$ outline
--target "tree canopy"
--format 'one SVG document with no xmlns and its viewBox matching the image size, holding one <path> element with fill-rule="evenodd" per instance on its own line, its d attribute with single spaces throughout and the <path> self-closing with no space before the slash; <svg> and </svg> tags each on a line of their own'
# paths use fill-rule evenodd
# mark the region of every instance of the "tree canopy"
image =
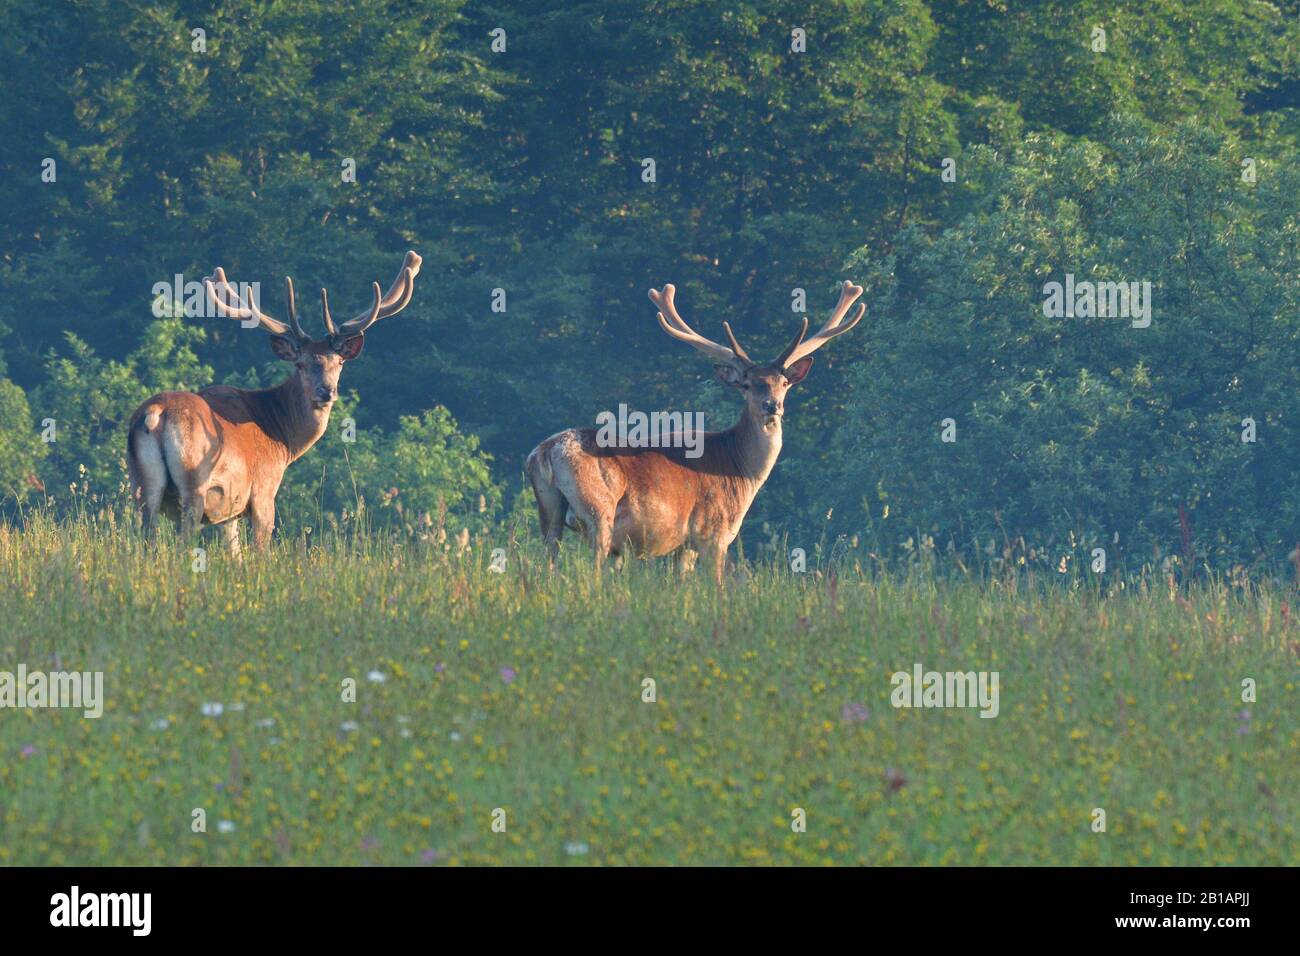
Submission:
<svg viewBox="0 0 1300 956">
<path fill-rule="evenodd" d="M 341 382 L 361 437 L 346 449 L 328 439 L 290 472 L 282 518 L 307 525 L 364 497 L 402 522 L 440 506 L 488 522 L 516 501 L 523 457 L 541 438 L 615 407 L 702 409 L 722 428 L 738 413 L 697 355 L 662 336 L 644 291 L 674 281 L 684 315 L 706 334 L 726 318 L 753 353 L 775 353 L 796 327 L 795 289 L 816 323 L 845 277 L 867 284 L 868 319 L 825 351 L 789 403 L 784 457 L 746 522 L 809 540 L 824 533 L 866 536 L 883 555 L 922 535 L 962 552 L 1010 542 L 1116 541 L 1145 557 L 1178 551 L 1222 564 L 1284 558 L 1300 539 L 1298 428 L 1300 4 L 1207 0 L 994 2 L 898 0 L 714 3 L 695 0 L 468 2 L 92 0 L 61 4 L 14 0 L 0 8 L 6 96 L 0 102 L 0 483 L 16 499 L 85 482 L 107 496 L 119 491 L 125 421 L 150 391 L 215 383 L 269 384 L 284 374 L 260 334 L 224 320 L 154 315 L 155 284 L 203 277 L 220 263 L 235 280 L 328 288 L 338 313 L 361 308 L 372 280 L 387 281 L 408 247 L 426 260 L 409 310 L 374 330 Z M 1151 323 L 1043 313 L 1044 286 L 1069 274 L 1081 280 L 1150 283 Z M 44 420 L 58 422 L 57 442 L 41 441 Z"/>
</svg>

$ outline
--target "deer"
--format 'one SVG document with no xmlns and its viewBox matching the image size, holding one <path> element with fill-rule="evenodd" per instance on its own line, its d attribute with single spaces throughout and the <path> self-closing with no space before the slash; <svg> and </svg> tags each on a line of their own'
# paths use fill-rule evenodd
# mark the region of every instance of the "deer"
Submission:
<svg viewBox="0 0 1300 956">
<path fill-rule="evenodd" d="M 317 340 L 306 334 L 298 320 L 292 277 L 285 277 L 287 323 L 262 312 L 251 289 L 244 297 L 219 266 L 202 282 L 207 296 L 219 316 L 239 320 L 242 327 L 268 331 L 272 353 L 295 367 L 291 375 L 271 388 L 249 389 L 217 384 L 195 392 L 161 392 L 142 402 L 128 425 L 127 456 L 131 497 L 138 507 L 146 536 L 152 540 L 160 513 L 180 525 L 182 534 L 192 538 L 202 525 L 222 525 L 231 554 L 240 559 L 239 518 L 248 516 L 256 551 L 268 548 L 275 523 L 275 500 L 287 467 L 307 453 L 326 432 L 343 365 L 361 355 L 365 334 L 377 322 L 399 313 L 410 303 L 422 258 L 408 250 L 396 279 L 384 295 L 375 281 L 371 306 L 348 321 L 334 322 L 326 288 L 320 293 L 326 336 Z"/>
<path fill-rule="evenodd" d="M 774 467 L 781 450 L 784 403 L 788 389 L 804 380 L 812 365 L 812 354 L 832 339 L 851 330 L 865 314 L 865 303 L 847 323 L 845 317 L 864 289 L 845 280 L 837 304 L 822 329 L 808 339 L 809 320 L 805 315 L 798 333 L 772 363 L 752 361 L 725 320 L 723 324 L 729 347 L 696 334 L 676 310 L 674 285 L 647 292 L 658 311 L 658 323 L 670 337 L 689 344 L 712 360 L 717 380 L 743 393 L 744 407 L 739 420 L 728 430 L 704 433 L 695 458 L 684 454 L 682 441 L 660 442 L 668 447 L 611 447 L 597 442 L 597 429 L 568 429 L 543 440 L 526 458 L 525 469 L 537 504 L 541 533 L 552 565 L 565 527 L 584 535 L 594 548 L 597 574 L 604 559 L 629 553 L 641 558 L 680 555 L 687 547 L 697 552 L 721 589 L 728 548 L 737 536 L 747 512 Z"/>
</svg>

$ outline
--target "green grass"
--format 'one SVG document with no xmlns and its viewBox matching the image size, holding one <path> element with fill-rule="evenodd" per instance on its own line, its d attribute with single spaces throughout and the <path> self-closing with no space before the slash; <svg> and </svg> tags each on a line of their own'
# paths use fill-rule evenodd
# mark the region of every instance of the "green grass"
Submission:
<svg viewBox="0 0 1300 956">
<path fill-rule="evenodd" d="M 212 538 L 209 570 L 193 573 L 188 549 L 166 539 L 151 551 L 135 535 L 88 520 L 61 525 L 36 517 L 23 529 L 0 530 L 0 670 L 103 670 L 107 703 L 98 721 L 69 710 L 0 709 L 0 863 L 13 864 L 1067 864 L 1294 864 L 1300 860 L 1300 730 L 1294 590 L 1279 584 L 1259 588 L 1136 586 L 1109 595 L 1025 579 L 829 576 L 760 568 L 719 597 L 701 574 L 680 581 L 659 564 L 639 562 L 597 580 L 577 553 L 551 573 L 531 548 L 509 550 L 504 574 L 488 570 L 491 540 L 463 552 L 374 536 L 311 547 L 281 541 L 272 555 L 234 566 Z M 981 720 L 976 710 L 894 709 L 889 675 L 919 662 L 929 670 L 998 670 L 1001 715 Z M 1241 702 L 1241 680 L 1257 681 L 1258 702 Z M 807 832 L 791 832 L 793 808 L 807 811 Z M 206 810 L 207 833 L 191 832 L 193 809 Z M 1091 831 L 1094 807 L 1106 809 L 1107 832 Z M 644 678 L 657 682 L 657 703 L 641 702 Z M 343 679 L 356 680 L 356 703 L 341 700 Z M 506 832 L 492 832 L 493 809 L 505 810 Z M 222 703 L 221 716 L 203 716 L 204 703 Z"/>
</svg>

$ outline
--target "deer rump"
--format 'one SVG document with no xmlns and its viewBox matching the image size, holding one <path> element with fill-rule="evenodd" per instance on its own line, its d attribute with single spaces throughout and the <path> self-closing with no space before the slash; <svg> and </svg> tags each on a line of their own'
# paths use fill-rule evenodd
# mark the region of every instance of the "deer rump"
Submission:
<svg viewBox="0 0 1300 956">
<path fill-rule="evenodd" d="M 161 429 L 164 407 L 158 404 L 149 404 L 138 409 L 128 426 L 128 451 L 127 458 L 129 482 L 133 497 L 156 496 L 157 510 L 175 520 L 179 518 L 179 501 L 177 485 L 168 466 L 162 442 Z"/>
<path fill-rule="evenodd" d="M 728 477 L 733 465 L 728 432 L 705 432 L 699 458 L 688 458 L 683 447 L 644 448 L 604 447 L 597 443 L 597 429 L 567 429 L 541 442 L 527 458 L 525 467 L 538 505 L 543 537 L 557 542 L 566 526 L 596 544 L 607 544 L 607 553 L 620 555 L 629 550 L 635 557 L 662 557 L 716 535 L 722 525 L 731 523 L 727 515 L 744 512 L 752 491 L 742 479 Z"/>
<path fill-rule="evenodd" d="M 174 434 L 169 441 L 168 433 L 176 430 L 166 413 L 166 406 L 158 401 L 141 406 L 131 422 L 128 431 L 128 475 L 133 496 L 138 497 L 152 504 L 154 511 L 176 521 L 180 519 L 180 483 L 185 473 L 179 457 L 180 445 Z"/>
<path fill-rule="evenodd" d="M 201 524 L 218 524 L 239 517 L 247 510 L 251 495 L 228 490 L 216 467 L 221 447 L 218 436 L 224 431 L 220 417 L 210 403 L 209 390 L 219 396 L 224 387 L 214 386 L 196 393 L 161 393 L 138 410 L 128 427 L 128 475 L 133 495 L 152 506 L 153 510 L 176 521 L 181 520 L 181 498 L 194 485 L 202 488 L 202 509 L 198 516 Z M 186 454 L 206 448 L 200 462 L 189 461 Z M 206 440 L 200 444 L 196 431 Z"/>
</svg>

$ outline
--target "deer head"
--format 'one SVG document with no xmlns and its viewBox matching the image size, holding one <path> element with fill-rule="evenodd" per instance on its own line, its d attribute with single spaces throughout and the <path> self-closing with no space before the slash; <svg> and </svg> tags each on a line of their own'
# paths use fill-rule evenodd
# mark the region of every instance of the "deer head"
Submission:
<svg viewBox="0 0 1300 956">
<path fill-rule="evenodd" d="M 865 305 L 861 303 L 851 321 L 843 321 L 851 306 L 863 292 L 862 288 L 846 280 L 842 285 L 839 301 L 823 328 L 811 338 L 805 338 L 809 325 L 805 316 L 798 334 L 773 362 L 764 364 L 753 361 L 737 341 L 728 322 L 722 324 L 731 347 L 721 345 L 694 332 L 679 315 L 674 303 L 675 287 L 668 283 L 661 292 L 655 289 L 648 290 L 650 299 L 659 309 L 658 320 L 662 328 L 672 337 L 688 343 L 714 360 L 715 374 L 720 381 L 741 391 L 746 400 L 746 414 L 766 431 L 772 431 L 779 427 L 783 415 L 785 392 L 805 378 L 812 365 L 812 354 L 831 339 L 853 328 L 865 314 Z"/>
<path fill-rule="evenodd" d="M 420 269 L 423 259 L 413 251 L 408 251 L 397 277 L 383 296 L 378 282 L 373 283 L 373 301 L 370 307 L 349 320 L 336 324 L 330 312 L 327 289 L 320 289 L 326 336 L 315 340 L 304 332 L 297 318 L 294 288 L 291 277 L 285 278 L 288 324 L 263 313 L 251 293 L 244 301 L 219 265 L 203 282 L 208 297 L 221 315 L 242 321 L 256 320 L 257 324 L 271 334 L 270 346 L 277 357 L 294 364 L 305 401 L 317 412 L 327 410 L 338 396 L 338 380 L 344 363 L 357 357 L 362 351 L 365 332 L 377 321 L 396 314 L 406 307 L 412 297 L 415 277 Z"/>
</svg>

